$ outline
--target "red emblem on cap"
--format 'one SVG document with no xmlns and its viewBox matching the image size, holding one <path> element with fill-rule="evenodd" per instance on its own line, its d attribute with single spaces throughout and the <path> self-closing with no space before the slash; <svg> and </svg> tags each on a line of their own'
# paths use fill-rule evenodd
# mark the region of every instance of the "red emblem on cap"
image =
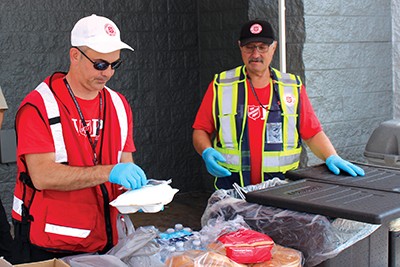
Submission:
<svg viewBox="0 0 400 267">
<path fill-rule="evenodd" d="M 262 26 L 259 24 L 253 24 L 250 28 L 250 32 L 253 34 L 259 34 L 262 30 Z"/>
<path fill-rule="evenodd" d="M 111 36 L 115 36 L 116 35 L 116 31 L 114 27 L 112 27 L 114 26 L 110 24 L 106 24 L 104 27 L 105 30 L 107 34 Z"/>
</svg>

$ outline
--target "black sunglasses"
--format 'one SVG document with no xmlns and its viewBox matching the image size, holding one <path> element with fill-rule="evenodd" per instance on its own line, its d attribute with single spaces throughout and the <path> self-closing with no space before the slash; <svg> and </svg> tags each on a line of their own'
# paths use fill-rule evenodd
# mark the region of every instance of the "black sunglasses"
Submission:
<svg viewBox="0 0 400 267">
<path fill-rule="evenodd" d="M 92 64 L 93 62 L 93 67 L 97 70 L 102 71 L 106 70 L 111 64 L 111 69 L 115 70 L 116 69 L 121 65 L 122 61 L 123 60 L 119 59 L 111 63 L 108 62 L 104 60 L 94 61 L 89 58 L 79 47 L 73 47 L 79 50 L 81 54 L 85 56 Z"/>
</svg>

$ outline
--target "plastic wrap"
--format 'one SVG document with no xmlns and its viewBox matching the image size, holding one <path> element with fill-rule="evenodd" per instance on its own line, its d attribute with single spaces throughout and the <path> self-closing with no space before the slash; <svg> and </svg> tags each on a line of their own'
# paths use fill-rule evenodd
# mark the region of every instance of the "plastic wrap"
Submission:
<svg viewBox="0 0 400 267">
<path fill-rule="evenodd" d="M 264 262 L 271 259 L 271 251 L 274 245 L 274 241 L 267 235 L 250 229 L 240 229 L 240 230 L 230 233 L 225 234 L 219 237 L 218 241 L 222 243 L 225 249 L 225 252 L 228 257 L 236 262 L 241 263 L 259 263 Z"/>
<path fill-rule="evenodd" d="M 324 216 L 288 210 L 246 202 L 245 200 L 239 199 L 238 193 L 233 190 L 219 190 L 213 193 L 209 199 L 208 204 L 202 217 L 201 222 L 203 227 L 207 225 L 210 220 L 218 219 L 228 221 L 233 219 L 239 215 L 243 217 L 245 222 L 254 230 L 264 233 L 270 236 L 276 243 L 286 247 L 297 249 L 304 254 L 306 266 L 314 266 L 326 260 L 334 257 L 340 252 L 373 233 L 380 226 L 337 218 L 338 219 L 328 218 Z M 244 191 L 250 191 L 258 189 L 257 185 L 245 188 Z M 265 188 L 265 184 L 260 184 L 258 188 Z"/>
<path fill-rule="evenodd" d="M 129 267 L 126 264 L 116 257 L 111 255 L 79 255 L 81 256 L 72 257 L 70 260 L 62 259 L 66 262 L 72 267 L 96 267 L 100 266 L 119 267 Z"/>
<path fill-rule="evenodd" d="M 241 264 L 234 261 L 230 259 L 224 255 L 218 252 L 211 250 L 192 250 L 186 251 L 180 254 L 177 254 L 167 259 L 166 264 L 167 267 L 301 267 L 303 259 L 301 252 L 293 249 L 283 247 L 279 245 L 275 245 L 272 251 L 272 259 L 265 262 L 253 264 Z"/>
<path fill-rule="evenodd" d="M 236 216 L 234 219 L 226 221 L 220 217 L 215 219 L 210 219 L 204 227 L 200 231 L 200 235 L 202 243 L 204 246 L 202 250 L 189 250 L 181 252 L 174 252 L 165 262 L 167 267 L 217 267 L 215 266 L 225 267 L 301 267 L 303 262 L 303 257 L 301 252 L 293 249 L 283 247 L 275 244 L 271 251 L 272 257 L 271 259 L 264 262 L 258 263 L 241 264 L 229 258 L 228 255 L 225 244 L 221 243 L 218 239 L 227 234 L 250 229 L 250 227 L 241 216 Z"/>
<path fill-rule="evenodd" d="M 212 251 L 194 250 L 190 250 L 173 256 L 167 259 L 165 263 L 167 267 L 217 267 L 246 267 L 247 265 L 237 263 L 231 260 L 227 257 L 218 253 Z"/>
<path fill-rule="evenodd" d="M 160 249 L 159 246 L 154 240 L 158 233 L 158 230 L 153 227 L 140 227 L 126 237 L 119 240 L 118 244 L 115 246 L 104 255 L 92 254 L 81 254 L 62 258 L 62 260 L 74 267 L 87 267 L 91 266 L 95 267 L 99 266 L 116 267 L 162 267 L 165 265 L 160 261 L 159 254 Z"/>
</svg>

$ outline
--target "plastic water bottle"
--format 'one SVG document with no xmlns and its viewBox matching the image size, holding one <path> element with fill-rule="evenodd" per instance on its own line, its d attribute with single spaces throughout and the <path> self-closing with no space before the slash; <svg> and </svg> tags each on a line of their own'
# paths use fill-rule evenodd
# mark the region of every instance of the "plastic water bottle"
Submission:
<svg viewBox="0 0 400 267">
<path fill-rule="evenodd" d="M 175 229 L 173 228 L 168 228 L 166 231 L 167 234 L 171 234 L 175 232 Z"/>
<path fill-rule="evenodd" d="M 195 239 L 193 240 L 192 241 L 192 249 L 195 250 L 200 250 L 202 249 L 201 244 L 201 240 L 199 239 Z"/>
<path fill-rule="evenodd" d="M 191 238 L 194 239 L 200 239 L 201 235 L 198 231 L 192 231 L 192 235 Z"/>
<path fill-rule="evenodd" d="M 191 233 L 193 232 L 191 228 L 190 227 L 186 227 L 182 229 L 185 231 Z"/>
<path fill-rule="evenodd" d="M 184 248 L 184 242 L 182 241 L 178 241 L 175 243 L 176 251 L 182 251 L 186 250 Z"/>
<path fill-rule="evenodd" d="M 181 224 L 175 224 L 175 231 L 179 231 L 183 229 L 183 225 Z"/>
<path fill-rule="evenodd" d="M 165 262 L 167 258 L 169 258 L 173 252 L 174 253 L 176 250 L 177 249 L 173 246 L 166 246 L 168 247 L 164 247 L 160 252 L 160 260 L 163 262 Z"/>
</svg>

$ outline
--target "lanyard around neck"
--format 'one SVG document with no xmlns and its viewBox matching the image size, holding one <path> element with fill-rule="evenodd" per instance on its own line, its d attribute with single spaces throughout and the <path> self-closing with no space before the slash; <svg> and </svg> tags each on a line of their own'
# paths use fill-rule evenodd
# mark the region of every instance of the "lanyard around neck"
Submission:
<svg viewBox="0 0 400 267">
<path fill-rule="evenodd" d="M 74 103 L 79 115 L 81 121 L 84 127 L 86 134 L 87 137 L 92 149 L 93 155 L 93 161 L 94 165 L 98 165 L 98 160 L 96 151 L 96 147 L 99 139 L 100 131 L 101 118 L 102 108 L 103 102 L 101 93 L 99 93 L 99 116 L 95 134 L 95 136 L 94 140 L 92 139 L 90 134 L 85 120 L 79 104 L 67 80 L 64 77 L 64 82 Z"/>
<path fill-rule="evenodd" d="M 270 68 L 270 73 L 271 73 L 270 77 L 270 81 L 269 86 L 270 84 L 270 91 L 272 95 L 272 97 L 276 97 L 278 102 L 277 101 L 279 108 L 278 110 L 273 109 L 270 107 L 263 105 L 260 100 L 252 83 L 252 82 L 251 78 L 247 75 L 247 79 L 249 80 L 250 87 L 253 94 L 255 98 L 259 104 L 262 108 L 268 111 L 278 111 L 280 110 L 282 112 L 280 97 L 277 86 L 279 86 L 275 83 L 274 74 Z"/>
<path fill-rule="evenodd" d="M 268 106 L 269 105 L 265 106 L 264 106 L 259 99 L 258 95 L 257 94 L 250 78 L 249 76 L 248 78 L 250 85 L 251 90 L 255 98 L 259 104 L 262 108 L 269 111 Z M 272 79 L 270 79 L 270 87 L 273 86 L 272 81 Z M 272 89 L 271 92 L 272 94 Z"/>
</svg>

